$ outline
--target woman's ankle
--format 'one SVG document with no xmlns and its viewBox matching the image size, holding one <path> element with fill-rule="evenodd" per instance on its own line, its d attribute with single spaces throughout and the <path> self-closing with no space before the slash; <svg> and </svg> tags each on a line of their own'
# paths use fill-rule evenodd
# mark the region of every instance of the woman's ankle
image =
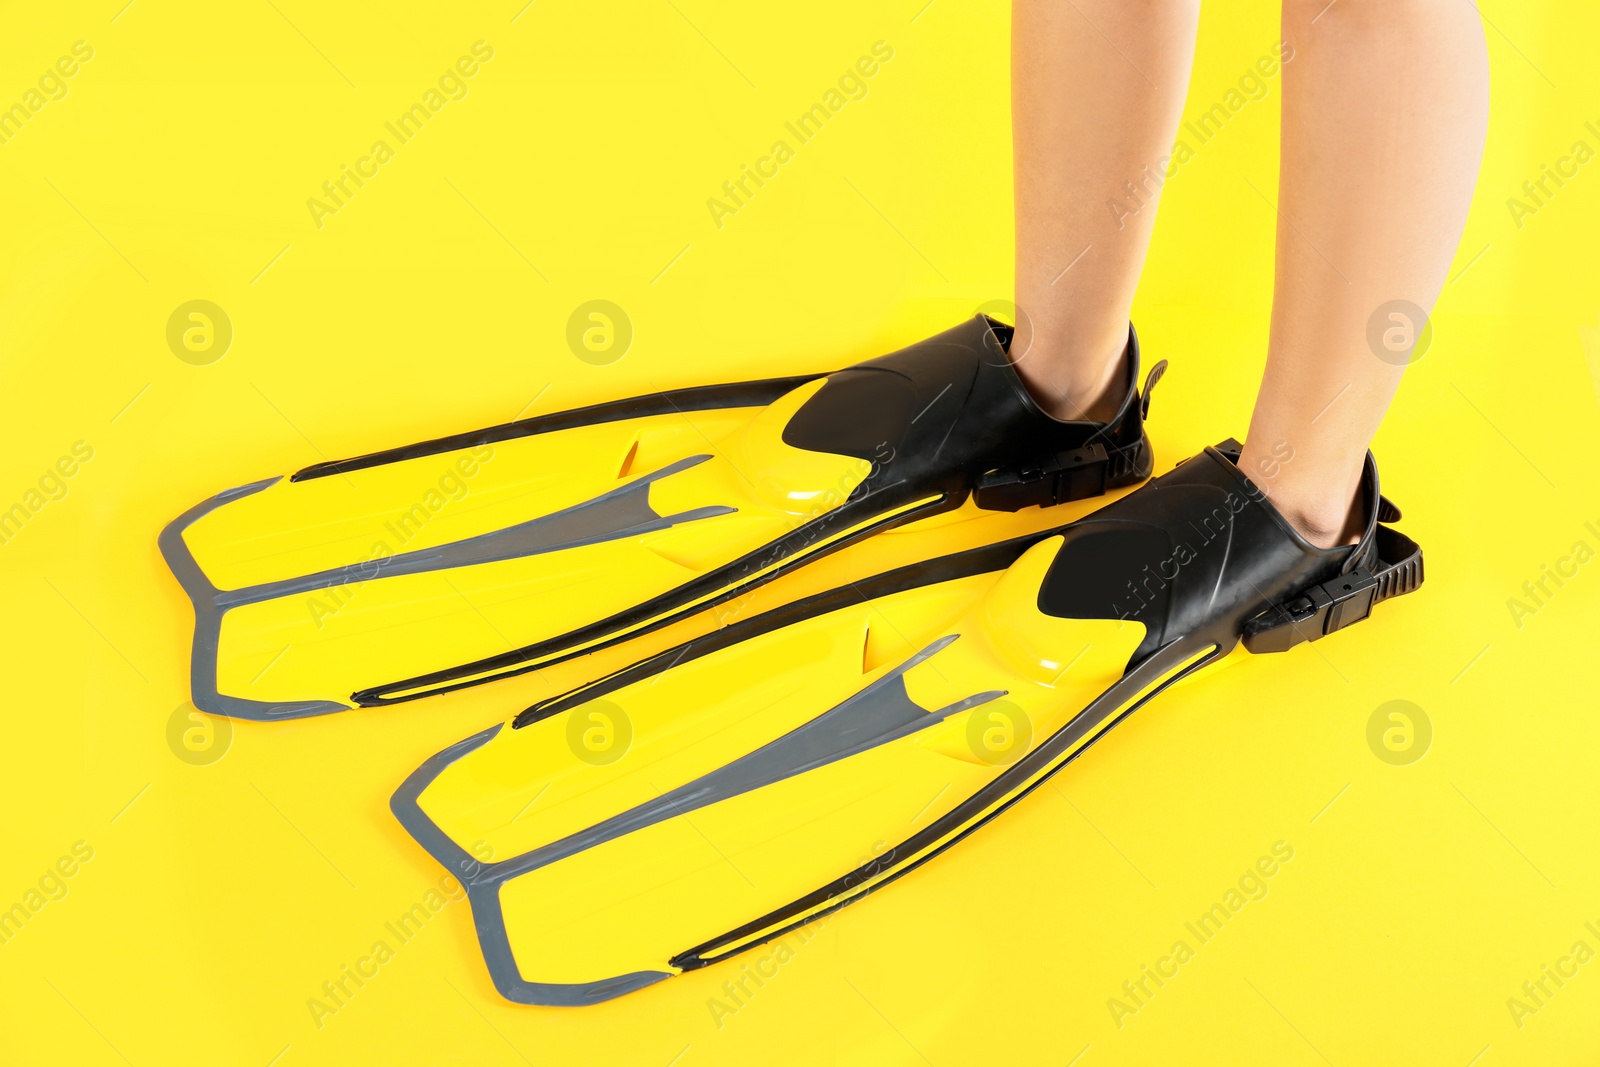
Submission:
<svg viewBox="0 0 1600 1067">
<path fill-rule="evenodd" d="M 1346 507 L 1343 517 L 1333 517 L 1323 511 L 1286 508 L 1275 501 L 1274 504 L 1300 535 L 1317 547 L 1325 549 L 1356 544 L 1359 540 L 1364 527 L 1363 518 L 1353 505 Z"/>
<path fill-rule="evenodd" d="M 1116 415 L 1126 395 L 1128 343 L 1125 335 L 1116 342 L 1094 346 L 1080 353 L 1065 345 L 1053 345 L 1037 337 L 1027 338 L 1027 348 L 1013 355 L 1013 365 L 1035 402 L 1050 415 L 1060 420 L 1106 422 Z"/>
<path fill-rule="evenodd" d="M 1304 457 L 1282 447 L 1263 450 L 1257 442 L 1247 439 L 1239 460 L 1239 467 L 1267 497 L 1274 507 L 1302 537 L 1318 547 L 1326 549 L 1357 543 L 1365 529 L 1366 515 L 1361 493 L 1361 466 L 1359 461 L 1352 472 L 1332 469 L 1326 464 L 1315 468 Z"/>
</svg>

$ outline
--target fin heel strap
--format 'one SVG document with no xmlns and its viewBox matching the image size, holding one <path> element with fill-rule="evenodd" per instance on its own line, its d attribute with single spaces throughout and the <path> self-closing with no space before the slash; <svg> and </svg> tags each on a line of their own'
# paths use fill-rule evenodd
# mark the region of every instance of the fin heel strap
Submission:
<svg viewBox="0 0 1600 1067">
<path fill-rule="evenodd" d="M 1244 623 L 1242 638 L 1244 646 L 1254 654 L 1282 652 L 1308 641 L 1316 640 L 1367 618 L 1377 603 L 1416 591 L 1424 581 L 1423 553 L 1414 540 L 1385 525 L 1376 527 L 1374 560 L 1301 592 L 1298 596 L 1270 607 Z M 1398 517 L 1399 511 L 1385 500 L 1389 511 Z"/>
<path fill-rule="evenodd" d="M 977 480 L 973 493 L 976 506 L 985 510 L 1013 512 L 1032 506 L 1046 507 L 1102 495 L 1109 490 L 1140 481 L 1148 476 L 1151 464 L 1148 440 L 1142 433 L 1139 441 L 1123 448 L 1097 443 L 1057 454 L 1036 465 L 990 471 Z"/>
<path fill-rule="evenodd" d="M 1139 439 L 1125 446 L 1100 441 L 1053 455 L 1038 463 L 1016 468 L 1003 468 L 987 472 L 977 480 L 972 496 L 980 509 L 1013 512 L 1029 506 L 1046 507 L 1102 495 L 1109 490 L 1147 479 L 1153 463 L 1148 439 L 1141 427 L 1148 414 L 1151 392 L 1166 371 L 1167 360 L 1156 363 L 1147 374 L 1139 401 Z M 1110 426 L 1102 429 L 1097 436 L 1109 435 Z"/>
<path fill-rule="evenodd" d="M 1384 561 L 1375 575 L 1377 587 L 1374 603 L 1412 592 L 1421 586 L 1424 578 L 1422 550 L 1412 539 L 1389 527 L 1379 525 L 1377 535 L 1379 561 Z"/>
</svg>

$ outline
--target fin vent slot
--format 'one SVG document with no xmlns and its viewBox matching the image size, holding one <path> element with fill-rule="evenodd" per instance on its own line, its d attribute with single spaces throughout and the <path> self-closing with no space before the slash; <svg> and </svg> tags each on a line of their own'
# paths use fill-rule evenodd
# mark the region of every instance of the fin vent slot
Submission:
<svg viewBox="0 0 1600 1067">
<path fill-rule="evenodd" d="M 893 628 L 875 626 L 870 620 L 863 631 L 862 654 L 862 674 L 870 674 L 885 664 L 903 657 L 906 646 L 905 640 L 893 632 Z"/>
<path fill-rule="evenodd" d="M 640 438 L 635 435 L 621 463 L 616 476 L 619 481 L 632 476 L 640 445 Z"/>
<path fill-rule="evenodd" d="M 696 553 L 684 547 L 666 547 L 660 542 L 644 541 L 644 547 L 658 557 L 678 567 L 691 574 L 697 575 L 705 572 L 708 568 L 704 553 Z"/>
</svg>

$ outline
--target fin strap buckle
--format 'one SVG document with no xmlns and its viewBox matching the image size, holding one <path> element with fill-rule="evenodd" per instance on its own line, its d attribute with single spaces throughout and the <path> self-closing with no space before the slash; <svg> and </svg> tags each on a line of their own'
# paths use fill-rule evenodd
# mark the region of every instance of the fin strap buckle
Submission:
<svg viewBox="0 0 1600 1067">
<path fill-rule="evenodd" d="M 1415 542 L 1391 528 L 1378 526 L 1376 540 L 1378 562 L 1373 566 L 1359 567 L 1306 590 L 1293 599 L 1272 606 L 1244 623 L 1242 639 L 1246 649 L 1255 654 L 1285 651 L 1304 642 L 1313 641 L 1367 618 L 1377 602 L 1414 591 L 1422 582 L 1422 552 Z"/>
<path fill-rule="evenodd" d="M 1047 506 L 1104 495 L 1110 483 L 1112 457 L 1103 444 L 1097 443 L 1055 454 L 1039 464 L 1020 468 L 990 471 L 979 478 L 974 491 L 975 502 L 980 509 L 1013 512 L 1029 506 Z"/>
<path fill-rule="evenodd" d="M 1255 654 L 1284 651 L 1304 642 L 1314 640 L 1369 617 L 1379 585 L 1372 572 L 1363 567 L 1313 587 L 1291 601 L 1275 605 L 1245 623 L 1243 641 L 1249 651 Z"/>
</svg>

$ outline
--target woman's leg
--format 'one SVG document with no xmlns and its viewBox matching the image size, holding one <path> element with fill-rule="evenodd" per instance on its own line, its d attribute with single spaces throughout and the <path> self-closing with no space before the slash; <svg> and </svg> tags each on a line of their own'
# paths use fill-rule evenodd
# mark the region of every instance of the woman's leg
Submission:
<svg viewBox="0 0 1600 1067">
<path fill-rule="evenodd" d="M 1275 290 L 1268 360 L 1240 464 L 1302 533 L 1323 547 L 1352 542 L 1364 516 L 1352 513 L 1364 455 L 1394 394 L 1405 364 L 1408 345 L 1425 323 L 1416 320 L 1437 298 L 1459 241 L 1481 158 L 1487 122 L 1488 78 L 1485 41 L 1475 6 L 1456 0 L 1284 0 L 1283 33 L 1293 58 L 1283 66 L 1282 151 Z"/>
<path fill-rule="evenodd" d="M 1121 399 L 1117 384 L 1134 292 L 1146 255 L 1166 160 L 1172 149 L 1191 70 L 1199 0 L 1014 0 L 1012 58 L 1016 220 L 1018 331 L 1011 350 L 1020 374 L 1044 407 L 1061 418 L 1108 417 Z M 1110 209 L 1111 200 L 1145 204 L 1130 216 Z"/>
</svg>

